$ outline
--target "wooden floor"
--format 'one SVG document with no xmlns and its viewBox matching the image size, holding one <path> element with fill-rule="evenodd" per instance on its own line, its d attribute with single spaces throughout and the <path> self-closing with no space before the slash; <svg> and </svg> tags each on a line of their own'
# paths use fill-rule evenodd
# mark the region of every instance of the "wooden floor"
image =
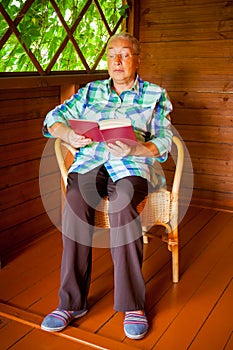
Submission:
<svg viewBox="0 0 233 350">
<path fill-rule="evenodd" d="M 61 234 L 55 230 L 33 243 L 10 261 L 0 272 L 0 350 L 15 349 L 31 350 L 58 349 L 114 349 L 199 350 L 233 350 L 233 285 L 232 281 L 233 269 L 233 249 L 232 245 L 233 235 L 233 213 L 219 212 L 213 210 L 190 207 L 180 226 L 180 282 L 175 285 L 171 282 L 170 254 L 165 244 L 157 238 L 151 239 L 149 245 L 145 245 L 145 254 L 143 270 L 147 288 L 147 313 L 151 329 L 143 340 L 133 341 L 126 338 L 122 329 L 123 314 L 113 311 L 113 268 L 108 248 L 94 248 L 92 280 L 89 301 L 90 310 L 87 315 L 76 321 L 61 333 L 50 333 L 40 330 L 40 322 L 45 315 L 57 306 L 57 292 L 59 284 L 59 271 L 61 251 Z M 158 227 L 154 235 L 159 235 L 163 229 Z"/>
</svg>

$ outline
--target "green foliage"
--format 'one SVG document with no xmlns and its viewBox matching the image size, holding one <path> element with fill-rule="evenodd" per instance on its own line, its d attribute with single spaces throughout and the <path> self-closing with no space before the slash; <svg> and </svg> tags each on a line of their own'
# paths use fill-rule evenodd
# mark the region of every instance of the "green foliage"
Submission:
<svg viewBox="0 0 233 350">
<path fill-rule="evenodd" d="M 36 59 L 44 71 L 50 71 L 85 70 L 86 68 L 79 55 L 77 49 L 68 36 L 65 28 L 57 13 L 49 0 L 34 0 L 30 8 L 22 18 L 17 26 L 20 36 L 19 41 L 13 32 L 0 50 L 0 72 L 34 72 L 37 70 L 35 65 L 29 57 L 27 51 L 31 53 Z M 80 13 L 89 0 L 56 0 L 56 3 L 65 22 L 68 27 L 72 32 L 75 42 L 85 59 L 89 70 L 93 69 L 100 54 L 109 37 L 109 33 L 94 1 L 89 5 L 85 13 L 80 17 Z M 127 15 L 128 5 L 123 5 L 121 0 L 99 0 L 98 2 L 105 17 L 111 31 L 113 31 L 119 20 L 122 19 L 122 26 Z M 16 19 L 27 0 L 2 0 L 1 3 L 13 22 Z M 9 26 L 3 15 L 0 15 L 0 36 L 4 37 L 5 33 L 9 30 Z M 103 58 L 98 64 L 96 69 L 106 69 L 106 62 Z M 51 65 L 51 61 L 55 55 L 56 60 Z M 80 20 L 78 24 L 76 22 L 78 18 Z M 123 28 L 120 26 L 118 32 Z M 62 44 L 62 50 L 59 49 Z"/>
</svg>

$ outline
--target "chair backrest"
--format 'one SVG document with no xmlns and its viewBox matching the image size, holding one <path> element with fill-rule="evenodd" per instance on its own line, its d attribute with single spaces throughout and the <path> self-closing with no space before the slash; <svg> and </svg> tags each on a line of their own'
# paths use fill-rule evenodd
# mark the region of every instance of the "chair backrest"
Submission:
<svg viewBox="0 0 233 350">
<path fill-rule="evenodd" d="M 174 196 L 178 196 L 183 169 L 184 161 L 184 148 L 182 143 L 178 137 L 177 136 L 173 136 L 173 142 L 176 146 L 177 150 L 177 158 L 175 171 L 172 188 L 172 195 Z"/>
</svg>

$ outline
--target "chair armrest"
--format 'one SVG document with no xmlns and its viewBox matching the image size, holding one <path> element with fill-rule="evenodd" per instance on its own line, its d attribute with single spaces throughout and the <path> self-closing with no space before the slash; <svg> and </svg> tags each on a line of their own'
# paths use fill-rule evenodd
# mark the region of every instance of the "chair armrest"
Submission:
<svg viewBox="0 0 233 350">
<path fill-rule="evenodd" d="M 58 164 L 62 177 L 64 184 L 65 188 L 67 184 L 68 170 L 65 160 L 65 156 L 63 150 L 62 152 L 62 147 L 65 147 L 72 155 L 74 157 L 77 151 L 76 149 L 69 144 L 64 142 L 60 139 L 58 137 L 55 142 L 55 152 Z"/>
</svg>

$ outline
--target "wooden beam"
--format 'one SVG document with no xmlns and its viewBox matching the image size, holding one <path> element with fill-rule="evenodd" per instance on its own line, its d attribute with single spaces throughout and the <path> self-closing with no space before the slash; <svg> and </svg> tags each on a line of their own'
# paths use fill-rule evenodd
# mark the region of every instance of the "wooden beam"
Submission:
<svg viewBox="0 0 233 350">
<path fill-rule="evenodd" d="M 67 34 L 67 35 L 60 46 L 56 53 L 50 62 L 46 70 L 47 73 L 49 73 L 56 62 L 59 56 L 67 44 L 69 40 L 71 41 L 82 62 L 82 63 L 85 68 L 87 72 L 90 72 L 90 68 L 82 52 L 79 47 L 78 43 L 76 41 L 73 36 L 73 34 L 79 23 L 91 4 L 91 0 L 88 0 L 88 1 L 82 10 L 80 14 L 73 25 L 70 30 L 64 19 L 59 8 L 54 0 L 51 0 L 51 3 L 59 18 Z"/>
<path fill-rule="evenodd" d="M 115 350 L 119 350 L 119 342 L 104 337 L 90 332 L 79 329 L 71 325 L 61 332 L 57 332 L 51 333 L 55 336 L 67 339 L 82 345 L 87 346 L 91 348 L 102 350 L 109 350 L 107 349 Z M 40 327 L 40 324 L 42 320 L 41 316 L 31 312 L 27 311 L 2 303 L 0 303 L 0 316 L 26 325 L 31 327 L 42 331 Z M 120 349 L 125 350 L 132 350 L 136 348 L 129 345 L 121 343 L 120 345 Z"/>
<path fill-rule="evenodd" d="M 12 33 L 14 33 L 17 39 L 22 46 L 25 51 L 34 65 L 41 76 L 43 76 L 45 73 L 43 69 L 38 61 L 30 49 L 28 49 L 21 39 L 21 35 L 19 31 L 12 20 L 11 19 L 7 12 L 5 10 L 2 4 L 0 2 L 0 11 L 2 15 L 11 29 Z"/>
<path fill-rule="evenodd" d="M 140 0 L 127 0 L 126 2 L 129 6 L 129 16 L 127 19 L 127 28 L 128 32 L 132 34 L 138 39 L 139 39 L 139 33 L 140 15 Z"/>
<path fill-rule="evenodd" d="M 71 98 L 72 95 L 76 92 L 75 89 L 75 84 L 66 84 L 61 86 L 60 95 L 60 99 L 61 101 L 59 102 L 63 103 L 66 100 L 70 98 Z"/>
<path fill-rule="evenodd" d="M 27 0 L 15 18 L 13 22 L 13 23 L 16 28 L 17 26 L 23 18 L 32 4 L 33 2 L 33 0 Z M 12 33 L 12 30 L 9 28 L 8 28 L 5 33 L 2 37 L 0 41 L 0 49 L 2 48 Z"/>
<path fill-rule="evenodd" d="M 94 72 L 90 74 L 80 73 L 82 74 L 68 74 L 62 75 L 40 76 L 24 76 L 6 77 L 0 78 L 0 90 L 13 89 L 20 89 L 41 87 L 56 86 L 74 84 L 78 85 L 81 84 L 86 84 L 87 82 L 102 79 L 107 79 L 108 75 L 107 71 L 102 71 L 100 72 Z"/>
</svg>

